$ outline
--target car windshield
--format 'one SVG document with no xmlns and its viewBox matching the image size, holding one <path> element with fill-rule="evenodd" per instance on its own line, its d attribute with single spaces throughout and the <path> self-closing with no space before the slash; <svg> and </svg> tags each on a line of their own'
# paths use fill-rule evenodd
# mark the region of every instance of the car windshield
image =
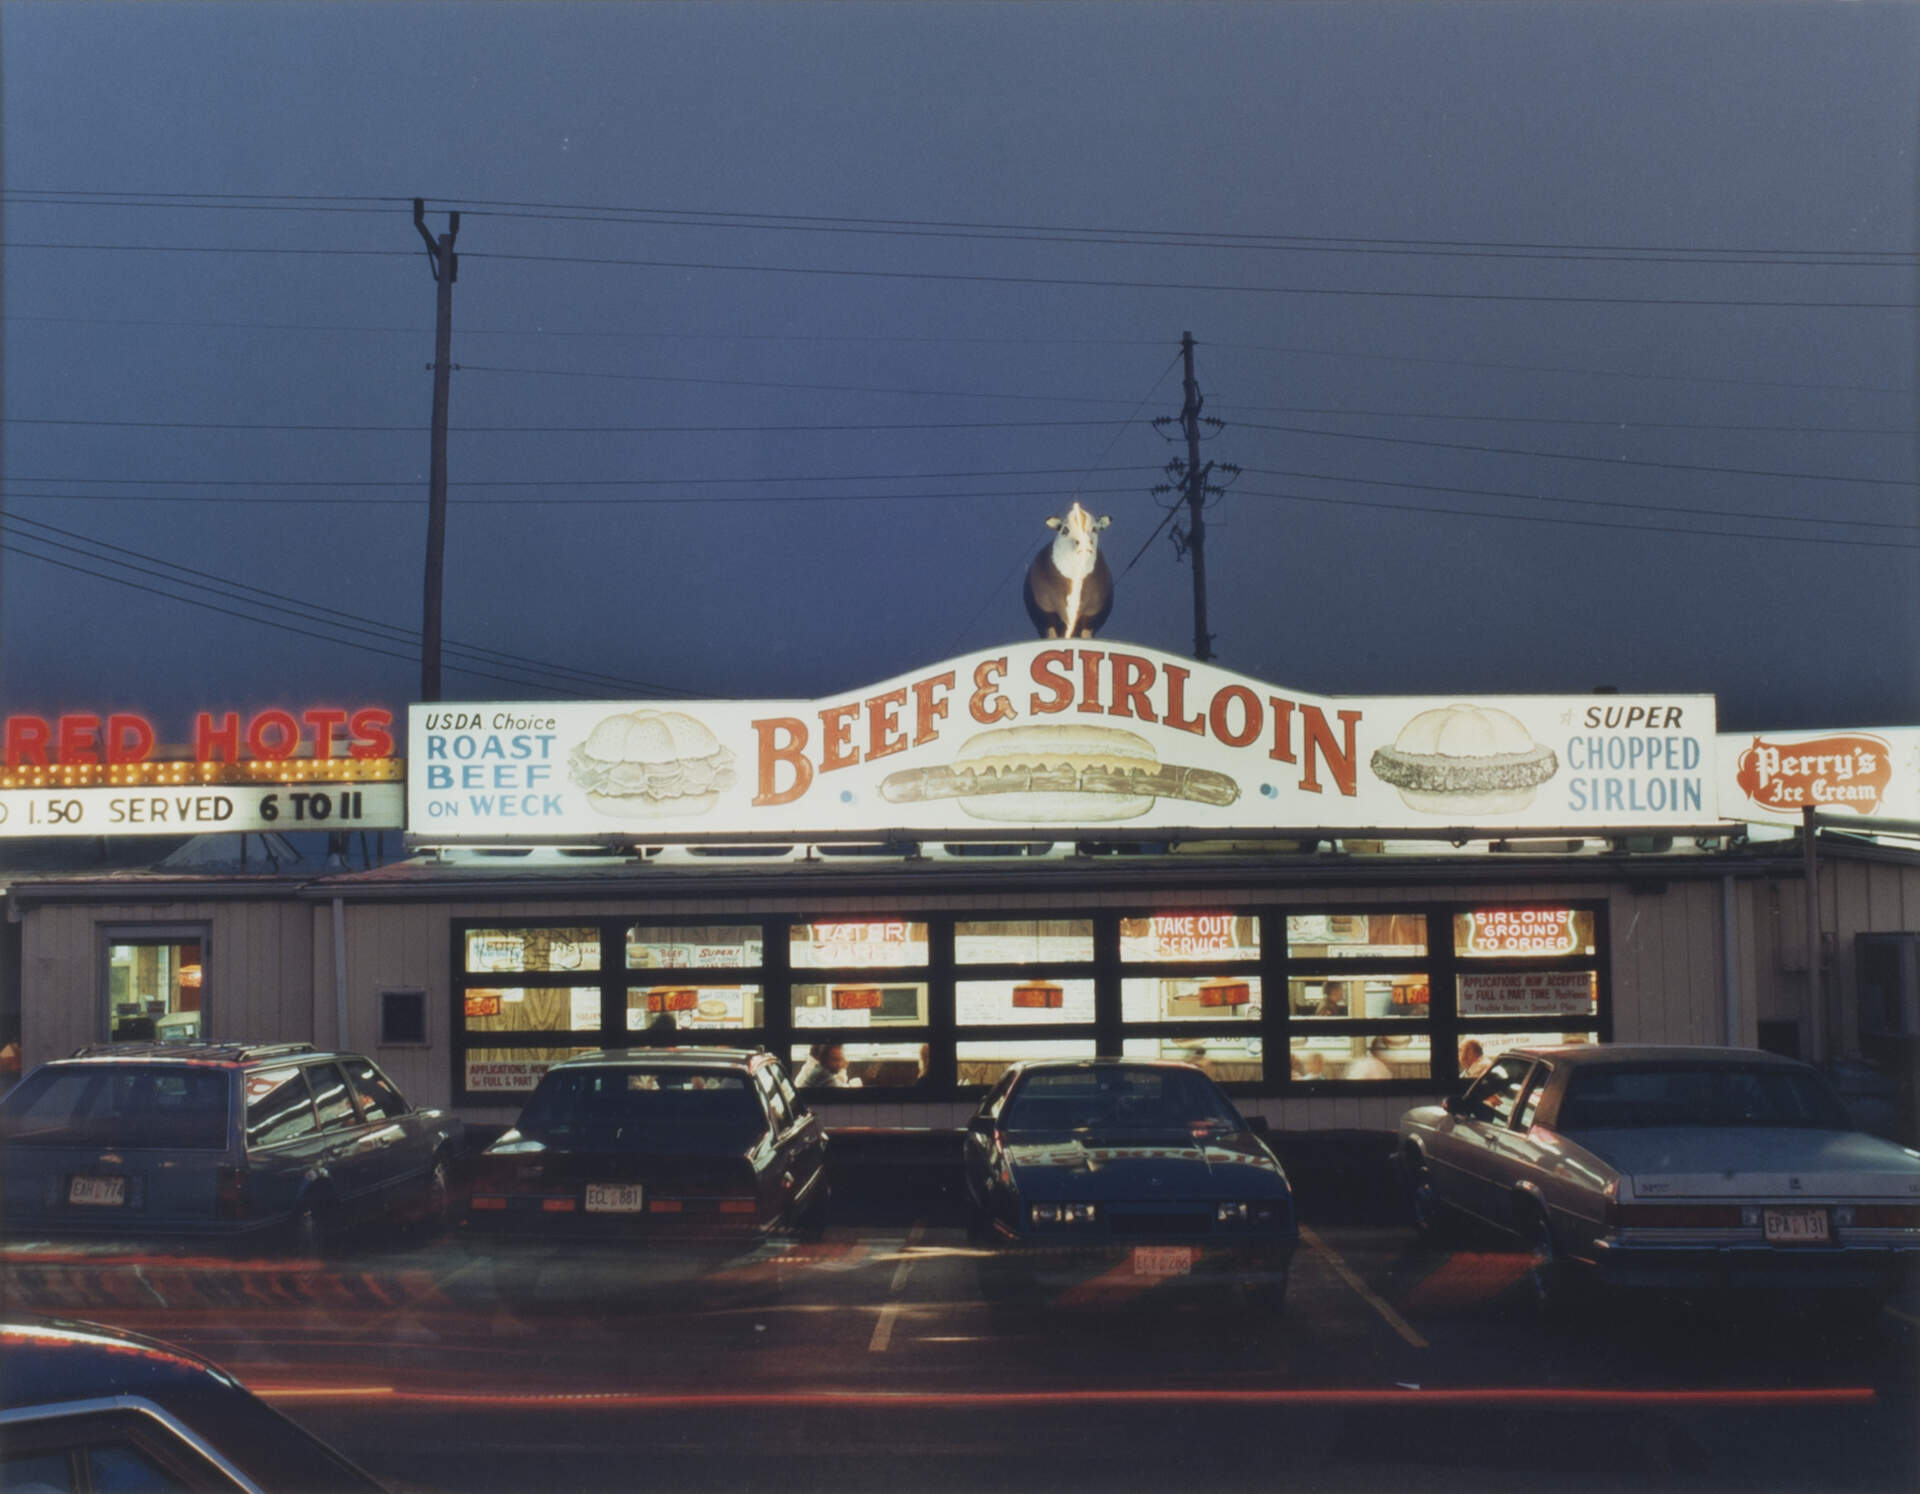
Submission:
<svg viewBox="0 0 1920 1494">
<path fill-rule="evenodd" d="M 548 1141 L 582 1138 L 639 1126 L 650 1130 L 757 1131 L 765 1128 L 764 1112 L 744 1073 L 733 1070 L 696 1070 L 665 1066 L 658 1068 L 602 1068 L 553 1071 L 544 1077 L 516 1126 L 523 1136 Z"/>
<path fill-rule="evenodd" d="M 229 1081 L 225 1071 L 170 1067 L 43 1068 L 26 1079 L 0 1102 L 0 1136 L 10 1146 L 111 1146 L 124 1149 L 220 1149 L 227 1143 Z"/>
<path fill-rule="evenodd" d="M 1185 1130 L 1197 1127 L 1240 1129 L 1240 1118 L 1217 1086 L 1198 1070 L 1176 1067 L 1126 1069 L 1092 1066 L 1030 1074 L 1013 1093 L 1002 1120 L 1009 1131 L 1099 1130 L 1104 1132 Z"/>
<path fill-rule="evenodd" d="M 1573 1075 L 1559 1114 L 1560 1130 L 1689 1126 L 1754 1126 L 1849 1130 L 1847 1113 L 1824 1080 L 1814 1072 L 1783 1068 L 1651 1065 L 1591 1068 Z"/>
</svg>

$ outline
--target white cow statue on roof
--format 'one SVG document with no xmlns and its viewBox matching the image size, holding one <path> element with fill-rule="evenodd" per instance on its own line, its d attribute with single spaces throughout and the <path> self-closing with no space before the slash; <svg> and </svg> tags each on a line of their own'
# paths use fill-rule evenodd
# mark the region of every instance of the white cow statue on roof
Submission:
<svg viewBox="0 0 1920 1494">
<path fill-rule="evenodd" d="M 1099 552 L 1098 534 L 1111 523 L 1108 517 L 1095 518 L 1075 501 L 1066 515 L 1050 517 L 1046 524 L 1057 536 L 1039 551 L 1028 569 L 1025 586 L 1025 606 L 1042 638 L 1091 638 L 1105 621 L 1112 607 L 1113 579 L 1104 557 Z"/>
</svg>

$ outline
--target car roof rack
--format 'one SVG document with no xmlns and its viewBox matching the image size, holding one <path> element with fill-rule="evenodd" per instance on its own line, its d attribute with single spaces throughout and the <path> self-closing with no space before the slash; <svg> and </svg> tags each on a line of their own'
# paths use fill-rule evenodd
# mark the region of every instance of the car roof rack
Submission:
<svg viewBox="0 0 1920 1494">
<path fill-rule="evenodd" d="M 257 1044 L 194 1042 L 135 1041 L 86 1044 L 76 1050 L 72 1056 L 76 1058 L 103 1057 L 163 1057 L 187 1060 L 241 1062 L 311 1053 L 317 1051 L 312 1042 L 288 1042 Z"/>
</svg>

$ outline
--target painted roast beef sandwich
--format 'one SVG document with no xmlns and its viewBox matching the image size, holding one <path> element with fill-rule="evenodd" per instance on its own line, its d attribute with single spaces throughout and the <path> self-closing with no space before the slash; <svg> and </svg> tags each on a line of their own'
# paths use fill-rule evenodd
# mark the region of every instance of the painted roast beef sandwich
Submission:
<svg viewBox="0 0 1920 1494">
<path fill-rule="evenodd" d="M 1437 816 L 1517 812 L 1531 805 L 1536 787 L 1552 778 L 1559 768 L 1555 752 L 1533 741 L 1525 726 L 1511 714 L 1489 706 L 1455 704 L 1423 711 L 1406 723 L 1392 746 L 1375 751 L 1370 764 L 1375 777 L 1397 788 L 1408 807 Z"/>
<path fill-rule="evenodd" d="M 721 792 L 734 783 L 734 756 L 701 721 L 682 712 L 644 709 L 605 718 L 569 756 L 570 778 L 586 792 L 590 804 L 601 813 L 621 818 L 651 818 L 704 814 L 716 806 Z"/>
</svg>

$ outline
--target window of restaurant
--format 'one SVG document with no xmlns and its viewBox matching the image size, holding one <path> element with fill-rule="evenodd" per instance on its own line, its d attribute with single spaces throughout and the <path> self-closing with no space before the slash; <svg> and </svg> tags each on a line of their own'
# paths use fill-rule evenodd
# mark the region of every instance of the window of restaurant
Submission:
<svg viewBox="0 0 1920 1494">
<path fill-rule="evenodd" d="M 1384 906 L 1377 910 L 1221 909 L 1024 918 L 882 916 L 862 919 L 699 922 L 608 920 L 563 925 L 477 921 L 456 923 L 455 1094 L 464 1102 L 510 1101 L 530 1091 L 546 1067 L 573 1053 L 657 1041 L 767 1047 L 787 1058 L 790 1073 L 830 1087 L 838 1098 L 978 1093 L 1021 1059 L 1109 1054 L 1190 1062 L 1241 1095 L 1389 1084 L 1408 1094 L 1456 1085 L 1507 1044 L 1604 1040 L 1609 1034 L 1598 906 Z M 1269 1049 L 1288 1051 L 1287 1070 L 1265 1061 Z"/>
<path fill-rule="evenodd" d="M 104 931 L 105 1030 L 109 1041 L 192 1041 L 205 1038 L 207 929 L 203 927 L 157 929 L 147 926 Z"/>
</svg>

